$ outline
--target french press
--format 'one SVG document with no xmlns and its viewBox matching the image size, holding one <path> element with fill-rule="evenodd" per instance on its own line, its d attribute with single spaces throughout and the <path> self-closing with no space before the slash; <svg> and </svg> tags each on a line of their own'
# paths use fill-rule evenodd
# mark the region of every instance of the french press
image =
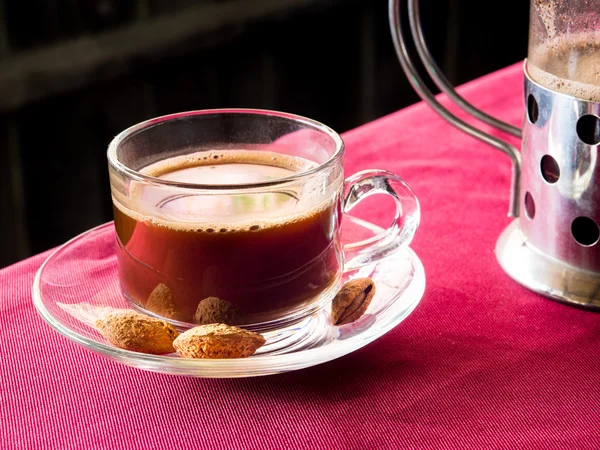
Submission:
<svg viewBox="0 0 600 450">
<path fill-rule="evenodd" d="M 495 251 L 499 264 L 510 277 L 529 289 L 552 299 L 593 309 L 600 309 L 600 164 L 597 146 L 600 142 L 600 0 L 531 0 L 528 55 L 523 65 L 525 113 L 522 129 L 503 122 L 476 108 L 458 94 L 433 60 L 422 32 L 418 0 L 407 0 L 410 33 L 419 56 L 433 82 L 458 106 L 475 118 L 521 139 L 521 152 L 512 145 L 461 120 L 440 104 L 425 84 L 408 53 L 400 18 L 400 0 L 389 0 L 389 18 L 393 42 L 402 67 L 415 91 L 443 118 L 460 130 L 490 145 L 508 155 L 512 163 L 512 175 L 509 214 L 514 219 L 498 238 Z"/>
</svg>

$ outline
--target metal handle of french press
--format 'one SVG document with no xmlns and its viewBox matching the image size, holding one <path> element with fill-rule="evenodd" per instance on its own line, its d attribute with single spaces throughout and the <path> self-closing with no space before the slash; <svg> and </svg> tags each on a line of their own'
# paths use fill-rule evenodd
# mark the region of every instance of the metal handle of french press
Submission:
<svg viewBox="0 0 600 450">
<path fill-rule="evenodd" d="M 525 89 L 528 119 L 524 123 L 524 129 L 526 152 L 522 153 L 512 145 L 463 121 L 442 105 L 427 87 L 409 56 L 401 23 L 400 8 L 401 0 L 389 0 L 389 19 L 392 38 L 399 61 L 413 89 L 437 114 L 461 131 L 488 144 L 506 154 L 512 162 L 512 174 L 509 216 L 516 218 L 501 234 L 496 243 L 495 254 L 500 265 L 511 278 L 525 287 L 544 296 L 558 301 L 591 309 L 600 309 L 600 187 L 600 160 L 597 156 L 600 142 L 600 103 L 553 91 L 533 80 L 524 65 Z M 519 138 L 523 135 L 521 129 L 501 121 L 476 108 L 457 93 L 433 59 L 425 41 L 421 26 L 418 0 L 407 0 L 410 32 L 420 59 L 435 85 L 466 113 L 490 126 Z M 592 124 L 592 135 L 598 138 L 590 142 L 579 134 L 578 128 L 583 119 Z M 544 162 L 550 162 L 551 170 L 546 170 Z M 520 214 L 521 199 L 524 205 L 524 212 Z M 521 198 L 520 190 L 525 190 L 525 195 Z"/>
<path fill-rule="evenodd" d="M 437 101 L 434 94 L 428 89 L 409 56 L 403 37 L 400 13 L 400 0 L 389 0 L 389 20 L 392 37 L 396 52 L 402 67 L 415 91 L 436 112 L 444 119 L 460 130 L 488 144 L 508 155 L 512 163 L 512 174 L 510 200 L 508 216 L 515 218 L 519 216 L 519 201 L 521 166 L 521 156 L 519 150 L 509 143 L 476 128 L 457 117 Z M 408 0 L 408 9 L 410 29 L 418 53 L 428 73 L 438 88 L 448 96 L 455 104 L 475 118 L 496 128 L 517 137 L 521 138 L 521 129 L 495 118 L 476 108 L 457 93 L 433 59 L 426 44 L 421 26 L 418 0 Z"/>
</svg>

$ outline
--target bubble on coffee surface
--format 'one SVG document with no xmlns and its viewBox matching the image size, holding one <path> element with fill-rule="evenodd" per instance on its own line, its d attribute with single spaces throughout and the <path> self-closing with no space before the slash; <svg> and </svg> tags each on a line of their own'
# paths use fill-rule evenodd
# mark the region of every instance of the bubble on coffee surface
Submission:
<svg viewBox="0 0 600 450">
<path fill-rule="evenodd" d="M 293 183 L 302 193 L 276 188 L 258 195 L 235 193 L 231 195 L 206 195 L 198 193 L 165 195 L 163 189 L 142 184 L 132 187 L 129 202 L 133 207 L 127 208 L 115 201 L 115 205 L 124 213 L 136 220 L 143 220 L 160 227 L 216 235 L 239 232 L 258 232 L 302 221 L 320 213 L 331 205 L 331 195 L 325 195 L 324 177 L 315 177 L 315 182 Z M 202 185 L 240 185 L 288 177 L 316 167 L 316 163 L 302 158 L 265 151 L 237 150 L 222 151 L 205 151 L 168 159 L 149 166 L 140 171 L 144 174 L 165 180 Z M 151 212 L 144 213 L 143 208 L 137 208 L 144 203 L 155 205 Z M 158 199 L 155 203 L 148 200 L 153 188 Z M 226 171 L 212 171 L 210 168 L 227 165 Z M 228 213 L 220 216 L 214 212 L 220 209 Z M 136 197 L 143 199 L 136 206 Z M 241 211 L 237 213 L 234 205 Z"/>
<path fill-rule="evenodd" d="M 530 48 L 527 69 L 530 75 L 537 83 L 557 92 L 588 101 L 600 102 L 600 33 L 585 33 L 587 34 L 570 35 L 568 39 L 564 36 L 549 40 L 543 44 Z"/>
</svg>

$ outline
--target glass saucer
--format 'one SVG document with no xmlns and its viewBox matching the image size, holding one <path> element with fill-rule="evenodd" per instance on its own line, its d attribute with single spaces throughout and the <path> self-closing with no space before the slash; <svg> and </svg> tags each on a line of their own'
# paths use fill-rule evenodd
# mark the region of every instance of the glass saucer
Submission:
<svg viewBox="0 0 600 450">
<path fill-rule="evenodd" d="M 266 334 L 267 343 L 252 357 L 237 359 L 184 359 L 175 354 L 160 356 L 138 353 L 113 347 L 95 330 L 67 313 L 58 305 L 86 303 L 96 306 L 110 306 L 116 308 L 131 308 L 120 291 L 117 270 L 114 226 L 112 222 L 92 229 L 74 238 L 55 251 L 42 265 L 36 274 L 33 286 L 33 300 L 38 312 L 49 325 L 69 339 L 95 352 L 121 363 L 145 370 L 178 375 L 225 378 L 259 376 L 286 372 L 320 364 L 340 357 L 364 346 L 383 335 L 404 320 L 414 309 L 422 298 L 425 286 L 425 273 L 421 262 L 415 253 L 409 248 L 390 256 L 379 262 L 344 275 L 344 281 L 357 277 L 372 277 L 376 286 L 376 294 L 365 314 L 356 322 L 339 327 L 333 326 L 330 319 L 330 308 L 325 308 L 295 325 Z M 382 232 L 381 228 L 363 220 L 345 215 L 342 234 L 343 242 L 365 241 Z"/>
</svg>

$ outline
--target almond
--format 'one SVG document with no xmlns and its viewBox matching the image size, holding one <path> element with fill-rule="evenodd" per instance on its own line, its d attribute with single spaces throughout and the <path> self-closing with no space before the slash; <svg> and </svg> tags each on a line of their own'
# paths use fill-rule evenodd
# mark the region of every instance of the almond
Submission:
<svg viewBox="0 0 600 450">
<path fill-rule="evenodd" d="M 365 312 L 375 294 L 375 285 L 372 279 L 368 278 L 358 278 L 349 281 L 344 284 L 339 292 L 337 293 L 332 302 L 331 320 L 334 325 L 344 325 L 355 321 L 361 317 Z"/>
<path fill-rule="evenodd" d="M 152 292 L 148 298 L 146 305 L 146 309 L 160 316 L 170 319 L 182 321 L 184 318 L 178 310 L 171 291 L 167 285 L 160 283 Z"/>
<path fill-rule="evenodd" d="M 154 318 L 132 311 L 122 311 L 110 312 L 95 320 L 94 326 L 104 337 L 109 342 L 116 347 L 137 352 L 153 354 L 166 354 L 174 352 L 173 342 L 178 335 L 178 333 L 170 324 L 165 321 Z"/>
<path fill-rule="evenodd" d="M 207 297 L 199 302 L 194 318 L 195 322 L 202 325 L 216 323 L 231 324 L 235 321 L 238 314 L 236 310 L 231 303 L 228 302 L 217 297 Z"/>
<path fill-rule="evenodd" d="M 266 341 L 262 335 L 236 327 L 223 324 L 210 324 L 195 327 L 188 330 L 178 336 L 173 343 L 173 345 L 179 355 L 186 358 L 212 359 L 241 358 L 247 357 L 253 355 Z"/>
</svg>

